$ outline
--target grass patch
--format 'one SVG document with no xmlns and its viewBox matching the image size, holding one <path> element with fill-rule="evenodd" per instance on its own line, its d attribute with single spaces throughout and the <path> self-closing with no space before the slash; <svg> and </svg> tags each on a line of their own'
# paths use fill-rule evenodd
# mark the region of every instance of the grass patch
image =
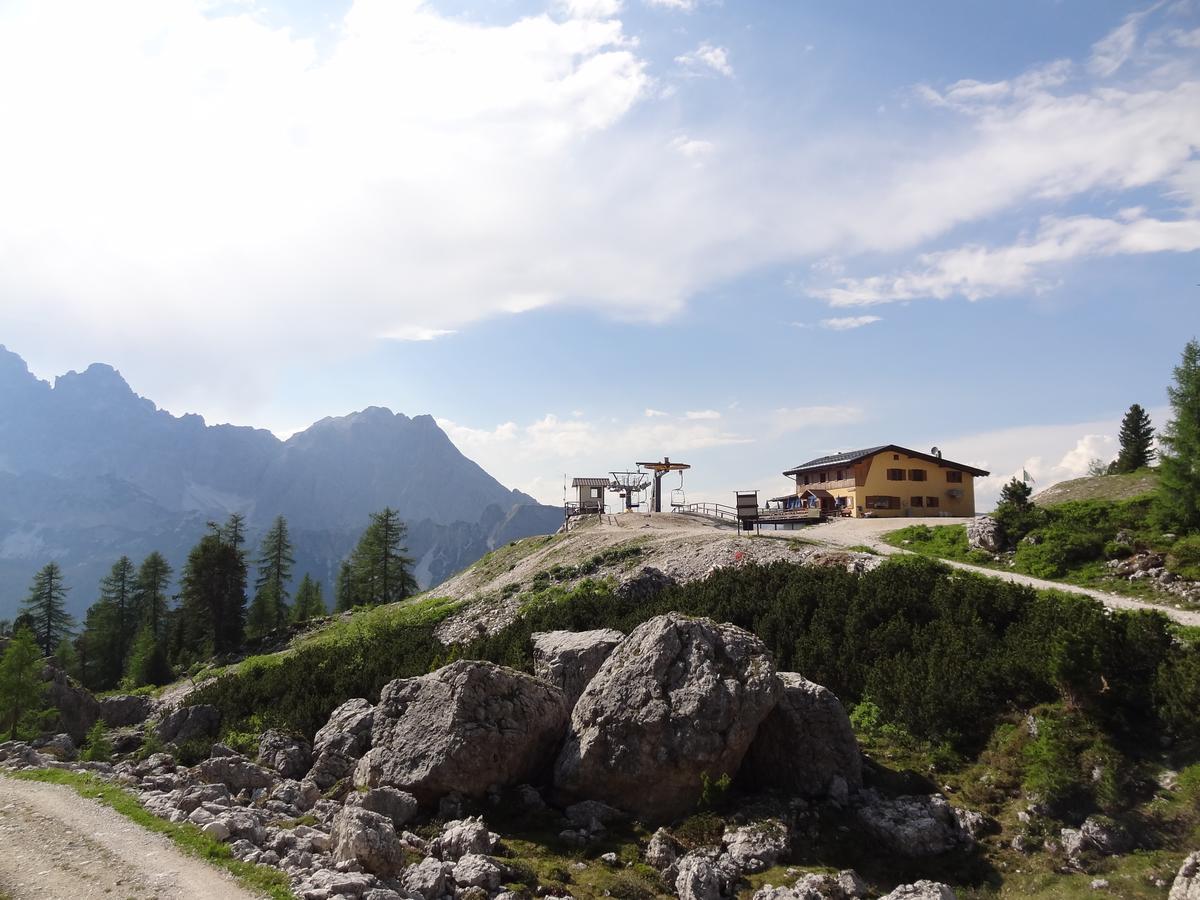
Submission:
<svg viewBox="0 0 1200 900">
<path fill-rule="evenodd" d="M 876 549 L 864 544 L 856 544 L 846 548 L 847 551 L 862 553 L 876 556 L 880 555 Z"/>
<path fill-rule="evenodd" d="M 166 836 L 184 852 L 229 872 L 247 889 L 265 894 L 275 900 L 295 900 L 284 873 L 273 868 L 251 864 L 235 859 L 228 846 L 211 838 L 194 825 L 171 823 L 148 812 L 128 793 L 91 775 L 56 769 L 30 769 L 6 774 L 15 779 L 64 785 L 73 789 L 82 797 L 100 802 L 144 828 Z"/>
<path fill-rule="evenodd" d="M 1034 497 L 1034 501 L 1038 506 L 1049 507 L 1069 502 L 1094 500 L 1109 501 L 1120 501 L 1137 499 L 1153 493 L 1156 489 L 1158 480 L 1157 472 L 1151 469 L 1143 469 L 1133 473 L 1083 477 L 1055 484 Z"/>
</svg>

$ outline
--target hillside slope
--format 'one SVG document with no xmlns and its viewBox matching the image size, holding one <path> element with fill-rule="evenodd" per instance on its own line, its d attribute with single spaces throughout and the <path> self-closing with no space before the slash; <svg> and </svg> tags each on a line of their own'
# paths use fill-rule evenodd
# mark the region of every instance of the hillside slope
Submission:
<svg viewBox="0 0 1200 900">
<path fill-rule="evenodd" d="M 1073 501 L 1086 500 L 1098 500 L 1117 501 L 1133 499 L 1152 493 L 1157 488 L 1157 473 L 1153 470 L 1141 470 L 1130 474 L 1090 476 L 1059 482 L 1034 495 L 1032 499 L 1034 503 L 1043 506 L 1050 506 Z"/>
</svg>

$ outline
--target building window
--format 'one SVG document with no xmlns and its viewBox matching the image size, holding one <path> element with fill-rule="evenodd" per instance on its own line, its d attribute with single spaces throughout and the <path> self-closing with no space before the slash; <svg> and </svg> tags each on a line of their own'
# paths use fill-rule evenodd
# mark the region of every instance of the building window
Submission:
<svg viewBox="0 0 1200 900">
<path fill-rule="evenodd" d="M 877 496 L 868 496 L 866 499 L 866 506 L 870 509 L 901 509 L 901 497 Z"/>
<path fill-rule="evenodd" d="M 963 479 L 963 474 L 961 471 L 953 470 L 946 470 L 946 479 L 948 483 L 962 483 Z"/>
<path fill-rule="evenodd" d="M 825 472 L 820 472 L 819 475 L 819 482 L 823 483 L 827 480 Z"/>
<path fill-rule="evenodd" d="M 891 468 L 887 470 L 887 480 L 896 481 L 901 481 L 905 480 L 905 470 L 897 468 Z"/>
<path fill-rule="evenodd" d="M 911 506 L 916 507 L 921 507 L 924 505 L 923 501 L 923 497 L 919 496 L 914 496 L 910 498 L 911 502 Z"/>
<path fill-rule="evenodd" d="M 595 487 L 590 489 L 590 495 L 592 499 L 599 499 L 600 495 L 600 489 Z"/>
<path fill-rule="evenodd" d="M 893 454 L 893 460 L 897 462 L 900 458 L 899 454 Z"/>
<path fill-rule="evenodd" d="M 803 484 L 807 485 L 810 484 L 810 476 L 806 474 L 806 475 L 803 476 Z"/>
<path fill-rule="evenodd" d="M 927 477 L 926 471 L 921 469 L 911 469 L 909 472 L 909 480 L 914 481 L 926 481 Z"/>
<path fill-rule="evenodd" d="M 926 506 L 931 508 L 935 508 L 939 507 L 939 497 L 926 497 Z"/>
</svg>

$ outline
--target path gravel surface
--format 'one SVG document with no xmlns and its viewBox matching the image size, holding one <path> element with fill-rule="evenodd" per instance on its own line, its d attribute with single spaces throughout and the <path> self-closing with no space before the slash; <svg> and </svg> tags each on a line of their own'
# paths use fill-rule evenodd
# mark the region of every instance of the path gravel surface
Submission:
<svg viewBox="0 0 1200 900">
<path fill-rule="evenodd" d="M 258 896 L 243 889 L 228 874 L 182 852 L 164 836 L 146 830 L 102 804 L 83 798 L 66 786 L 16 780 L 0 775 L 0 897 L 16 900 L 113 900 L 253 900 Z"/>
</svg>

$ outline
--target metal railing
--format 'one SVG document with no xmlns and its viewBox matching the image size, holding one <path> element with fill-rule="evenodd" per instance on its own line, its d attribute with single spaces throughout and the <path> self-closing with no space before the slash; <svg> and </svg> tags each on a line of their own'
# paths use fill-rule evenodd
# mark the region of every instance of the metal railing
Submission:
<svg viewBox="0 0 1200 900">
<path fill-rule="evenodd" d="M 732 522 L 738 522 L 737 511 L 734 507 L 715 503 L 690 503 L 678 507 L 672 510 L 677 513 L 702 516 Z"/>
</svg>

